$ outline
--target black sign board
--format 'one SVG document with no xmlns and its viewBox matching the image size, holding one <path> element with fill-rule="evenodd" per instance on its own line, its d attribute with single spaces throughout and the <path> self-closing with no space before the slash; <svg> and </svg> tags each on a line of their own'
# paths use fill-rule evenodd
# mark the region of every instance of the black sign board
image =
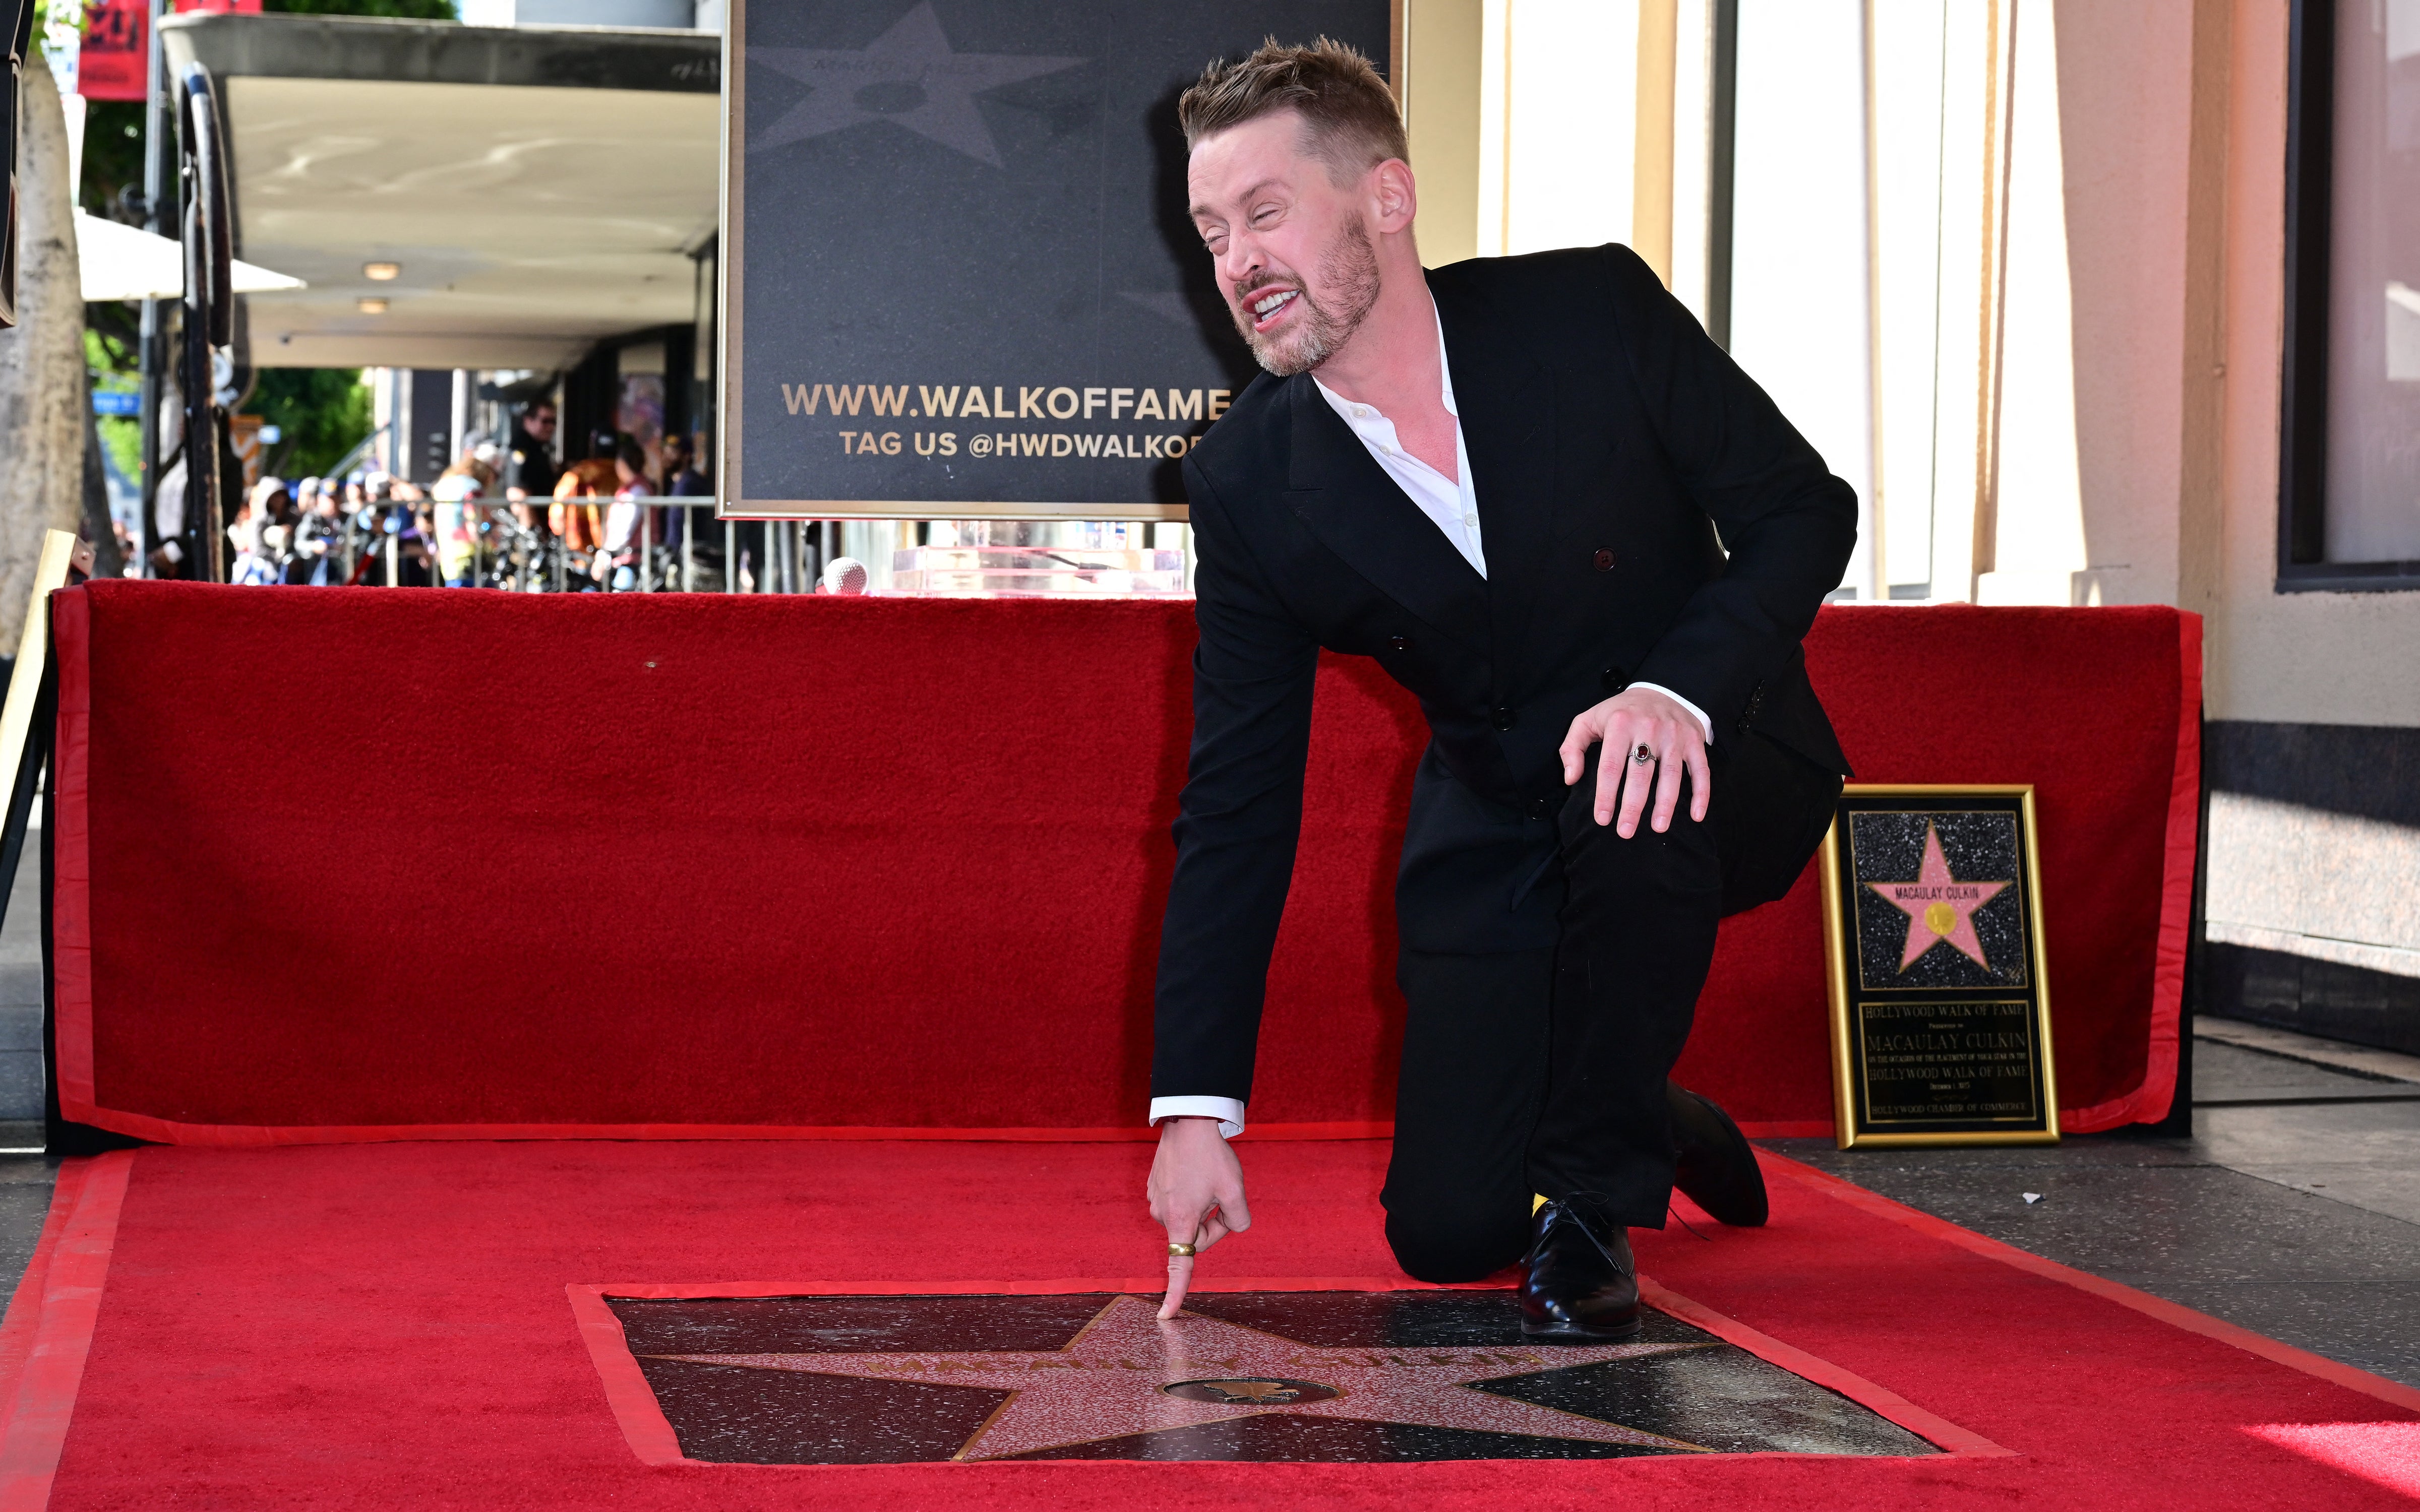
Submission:
<svg viewBox="0 0 2420 1512">
<path fill-rule="evenodd" d="M 721 377 L 721 504 L 725 515 L 757 517 L 1184 517 L 1179 458 L 1257 371 L 1213 284 L 1211 264 L 1187 217 L 1176 98 L 1212 58 L 1246 54 L 1269 36 L 1295 42 L 1330 35 L 1388 68 L 1396 0 L 731 0 L 727 32 Z"/>
<path fill-rule="evenodd" d="M 2052 1143 L 2059 1138 L 2031 786 L 1852 786 L 1844 789 L 1823 856 L 1838 1145 Z"/>
</svg>

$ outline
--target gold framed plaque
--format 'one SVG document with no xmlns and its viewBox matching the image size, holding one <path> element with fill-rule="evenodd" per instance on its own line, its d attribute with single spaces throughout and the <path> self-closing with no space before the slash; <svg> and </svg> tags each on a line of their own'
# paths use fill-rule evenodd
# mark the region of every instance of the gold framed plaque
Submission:
<svg viewBox="0 0 2420 1512">
<path fill-rule="evenodd" d="M 1849 785 L 1843 789 L 1821 854 L 1838 1147 L 2056 1143 L 2059 1136 L 2032 785 Z"/>
</svg>

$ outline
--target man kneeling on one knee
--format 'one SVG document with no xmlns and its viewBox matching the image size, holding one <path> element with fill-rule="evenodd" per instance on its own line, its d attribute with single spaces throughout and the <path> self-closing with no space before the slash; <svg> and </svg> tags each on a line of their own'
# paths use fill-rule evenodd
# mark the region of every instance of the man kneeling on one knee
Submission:
<svg viewBox="0 0 2420 1512">
<path fill-rule="evenodd" d="M 1724 916 L 1781 896 L 1821 841 L 1847 765 L 1805 672 L 1801 640 L 1845 567 L 1856 534 L 1854 496 L 1632 252 L 1616 245 L 1466 262 L 1424 272 L 1415 244 L 1416 188 L 1394 100 L 1360 55 L 1325 40 L 1212 66 L 1182 100 L 1190 212 L 1236 324 L 1264 369 L 1183 461 L 1198 556 L 1195 728 L 1158 972 L 1151 1116 L 1161 1131 L 1148 1197 L 1171 1242 L 1170 1317 L 1181 1304 L 1195 1251 L 1249 1225 L 1242 1170 L 1227 1141 L 1245 1124 L 1266 971 L 1295 856 L 1318 650 L 1372 656 L 1422 702 L 1433 737 L 1416 770 L 1397 886 L 1401 986 L 1407 1003 L 1391 1163 L 1383 1192 L 1388 1239 L 1405 1272 L 1429 1281 L 1472 1280 L 1519 1261 L 1526 1332 L 1542 1339 L 1618 1340 L 1640 1326 L 1627 1227 L 1661 1227 L 1674 1183 L 1723 1222 L 1761 1223 L 1766 1196 L 1751 1149 L 1719 1107 L 1670 1083 Z"/>
</svg>

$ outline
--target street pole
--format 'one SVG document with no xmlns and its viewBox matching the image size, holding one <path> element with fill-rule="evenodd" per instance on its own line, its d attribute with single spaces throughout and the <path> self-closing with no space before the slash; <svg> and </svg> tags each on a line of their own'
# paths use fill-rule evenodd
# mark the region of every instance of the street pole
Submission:
<svg viewBox="0 0 2420 1512">
<path fill-rule="evenodd" d="M 161 300 L 148 298 L 142 301 L 139 345 L 141 453 L 141 548 L 144 576 L 152 576 L 151 558 L 160 547 L 156 501 L 161 467 L 160 426 L 164 369 L 161 324 Z M 159 28 L 166 10 L 166 0 L 149 0 L 147 42 L 147 103 L 144 147 L 144 212 L 146 228 L 157 236 L 167 234 L 163 201 L 166 170 L 167 130 L 166 82 Z"/>
</svg>

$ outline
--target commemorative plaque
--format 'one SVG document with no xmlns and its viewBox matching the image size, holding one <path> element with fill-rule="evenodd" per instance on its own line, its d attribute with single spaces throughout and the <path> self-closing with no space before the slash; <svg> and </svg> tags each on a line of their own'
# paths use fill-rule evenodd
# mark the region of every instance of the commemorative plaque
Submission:
<svg viewBox="0 0 2420 1512">
<path fill-rule="evenodd" d="M 1227 312 L 1185 204 L 1186 151 L 1176 118 L 1176 99 L 1212 59 L 1246 55 L 1267 37 L 1305 42 L 1324 34 L 1357 47 L 1392 79 L 1401 0 L 729 0 L 725 47 L 726 112 L 720 319 L 721 513 L 769 518 L 1184 519 L 1180 460 L 1258 371 Z"/>
<path fill-rule="evenodd" d="M 1844 788 L 1823 856 L 1838 1146 L 2056 1143 L 2059 1138 L 2031 786 L 1851 786 Z"/>
</svg>

